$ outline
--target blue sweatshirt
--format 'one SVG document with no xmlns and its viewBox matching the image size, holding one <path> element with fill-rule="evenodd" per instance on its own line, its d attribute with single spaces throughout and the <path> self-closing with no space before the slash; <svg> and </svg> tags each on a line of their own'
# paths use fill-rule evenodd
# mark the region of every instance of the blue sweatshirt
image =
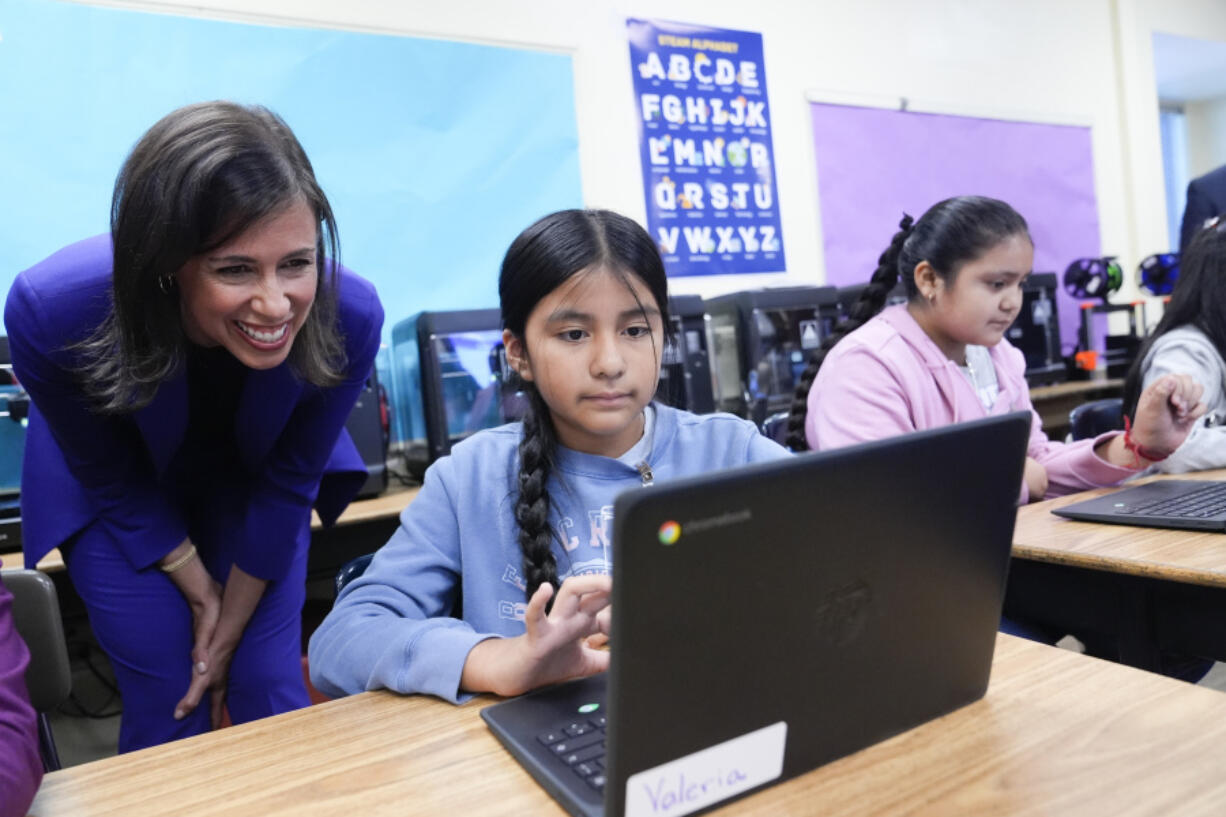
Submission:
<svg viewBox="0 0 1226 817">
<path fill-rule="evenodd" d="M 399 528 L 375 556 L 365 574 L 349 583 L 309 642 L 311 682 L 326 694 L 335 696 L 382 688 L 404 693 L 428 693 L 459 703 L 461 674 L 469 651 L 485 638 L 523 635 L 526 602 L 517 524 L 514 519 L 522 426 L 516 423 L 474 434 L 429 468 L 420 493 L 401 514 Z M 548 484 L 559 577 L 610 573 L 613 500 L 619 493 L 642 485 L 640 472 L 616 459 L 559 448 Z M 649 466 L 657 482 L 790 455 L 785 449 L 760 434 L 752 423 L 726 414 L 698 416 L 657 404 Z"/>
</svg>

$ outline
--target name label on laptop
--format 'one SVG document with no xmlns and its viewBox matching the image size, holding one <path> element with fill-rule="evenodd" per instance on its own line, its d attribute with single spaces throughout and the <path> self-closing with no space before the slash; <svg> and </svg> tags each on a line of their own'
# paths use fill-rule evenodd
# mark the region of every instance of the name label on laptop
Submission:
<svg viewBox="0 0 1226 817">
<path fill-rule="evenodd" d="M 782 721 L 633 775 L 627 779 L 625 817 L 675 817 L 688 814 L 777 778 L 782 772 L 787 730 L 786 722 Z"/>
</svg>

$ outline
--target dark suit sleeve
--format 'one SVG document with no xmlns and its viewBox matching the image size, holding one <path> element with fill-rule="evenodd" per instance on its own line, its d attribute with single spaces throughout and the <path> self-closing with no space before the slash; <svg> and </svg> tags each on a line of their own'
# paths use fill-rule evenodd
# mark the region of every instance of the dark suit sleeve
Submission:
<svg viewBox="0 0 1226 817">
<path fill-rule="evenodd" d="M 62 349 L 69 339 L 57 333 L 45 306 L 23 274 L 17 278 L 6 301 L 5 318 L 14 370 L 51 432 L 71 472 L 87 494 L 97 518 L 132 565 L 141 570 L 165 556 L 187 536 L 186 525 L 162 487 L 155 480 L 152 466 L 136 424 L 123 417 L 101 415 L 92 410 L 71 369 L 71 354 Z"/>
<path fill-rule="evenodd" d="M 1185 251 L 1192 238 L 1203 226 L 1206 221 L 1220 214 L 1215 203 L 1203 188 L 1200 180 L 1194 180 L 1188 185 L 1187 196 L 1187 201 L 1181 226 L 1180 251 Z"/>
<path fill-rule="evenodd" d="M 25 674 L 29 658 L 27 647 L 15 630 L 11 613 L 12 596 L 0 583 L 0 817 L 20 817 L 25 814 L 44 774 L 39 753 L 36 715 L 30 703 L 25 681 Z"/>
<path fill-rule="evenodd" d="M 308 388 L 271 451 L 254 485 L 236 563 L 244 571 L 258 578 L 270 580 L 282 579 L 290 566 L 298 535 L 307 524 L 323 473 L 347 419 L 373 366 L 380 342 L 383 319 L 382 307 L 372 287 L 363 282 L 360 296 L 352 296 L 341 315 L 348 359 L 344 382 L 328 389 Z"/>
</svg>

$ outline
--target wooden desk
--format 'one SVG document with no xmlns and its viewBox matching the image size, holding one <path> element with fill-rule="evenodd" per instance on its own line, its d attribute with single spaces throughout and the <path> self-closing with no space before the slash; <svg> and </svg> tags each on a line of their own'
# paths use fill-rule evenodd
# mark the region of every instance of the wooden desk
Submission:
<svg viewBox="0 0 1226 817">
<path fill-rule="evenodd" d="M 1032 404 L 1042 420 L 1044 429 L 1052 440 L 1063 441 L 1069 430 L 1069 413 L 1074 408 L 1088 401 L 1121 395 L 1124 382 L 1121 378 L 1098 380 L 1072 381 L 1053 385 L 1036 387 L 1029 390 Z"/>
<path fill-rule="evenodd" d="M 1002 635 L 987 698 L 945 717 L 720 809 L 719 814 L 779 815 L 911 815 L 1221 814 L 1226 794 L 1226 694 Z M 154 748 L 48 774 L 30 813 L 36 817 L 92 817 L 96 815 L 223 815 L 230 817 L 281 815 L 561 815 L 561 809 L 498 744 L 478 716 L 482 700 L 458 708 L 434 699 L 379 693 L 365 694 Z"/>
<path fill-rule="evenodd" d="M 350 504 L 340 516 L 334 526 L 339 527 L 377 520 L 397 519 L 400 513 L 420 491 L 420 486 L 408 487 L 395 485 L 386 492 L 374 498 L 356 501 Z M 313 510 L 312 515 L 312 531 L 324 529 L 318 516 Z"/>
<path fill-rule="evenodd" d="M 340 567 L 355 557 L 375 551 L 385 543 L 399 524 L 399 514 L 417 495 L 421 488 L 395 486 L 387 492 L 375 498 L 351 503 L 333 527 L 324 529 L 313 512 L 311 545 L 308 557 L 308 579 L 333 579 Z"/>
<path fill-rule="evenodd" d="M 399 514 L 419 492 L 419 487 L 394 486 L 387 492 L 377 497 L 351 503 L 341 515 L 332 529 L 324 529 L 316 512 L 312 512 L 312 531 L 317 533 L 349 526 L 376 526 L 380 534 L 385 528 L 390 532 L 396 525 Z M 46 555 L 38 564 L 38 569 L 47 572 L 56 572 L 64 570 L 64 562 L 57 548 Z M 4 568 L 19 568 L 23 566 L 22 552 L 0 554 L 0 565 Z M 387 539 L 385 534 L 378 545 Z"/>
<path fill-rule="evenodd" d="M 1052 515 L 1052 509 L 1117 490 L 1108 487 L 1031 504 L 1019 509 L 1014 539 L 1014 556 L 1040 561 L 1106 570 L 1133 575 L 1215 587 L 1226 587 L 1226 536 L 1219 532 L 1198 532 L 1079 522 Z M 1127 484 L 1132 485 L 1159 479 L 1226 480 L 1225 470 L 1219 470 L 1148 478 Z"/>
<path fill-rule="evenodd" d="M 54 549 L 45 556 L 38 562 L 37 569 L 47 573 L 53 573 L 63 571 L 65 567 L 62 557 L 58 549 Z M 23 553 L 19 551 L 8 553 L 0 554 L 0 568 L 7 569 L 19 569 L 24 567 Z"/>
<path fill-rule="evenodd" d="M 1121 660 L 1141 667 L 1154 668 L 1161 649 L 1226 659 L 1226 534 L 1078 522 L 1052 515 L 1052 509 L 1116 489 L 1100 489 L 1032 504 L 1018 510 L 1006 614 L 1101 632 L 1120 637 Z M 1149 478 L 1154 479 L 1226 479 L 1226 470 Z"/>
</svg>

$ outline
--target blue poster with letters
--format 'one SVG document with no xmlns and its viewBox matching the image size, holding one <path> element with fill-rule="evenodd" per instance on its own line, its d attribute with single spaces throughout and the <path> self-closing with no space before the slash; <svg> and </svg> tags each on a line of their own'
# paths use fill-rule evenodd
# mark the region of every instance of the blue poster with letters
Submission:
<svg viewBox="0 0 1226 817">
<path fill-rule="evenodd" d="M 669 275 L 678 276 L 784 271 L 785 261 L 777 196 L 761 34 L 656 21 L 627 20 L 648 227 L 661 250 Z"/>
</svg>

